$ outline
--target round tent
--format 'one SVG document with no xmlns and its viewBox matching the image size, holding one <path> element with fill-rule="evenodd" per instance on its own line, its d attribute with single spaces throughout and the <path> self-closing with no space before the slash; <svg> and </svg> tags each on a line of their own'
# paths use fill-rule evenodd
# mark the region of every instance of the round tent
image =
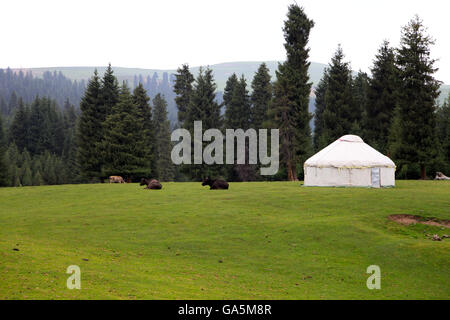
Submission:
<svg viewBox="0 0 450 320">
<path fill-rule="evenodd" d="M 376 150 L 364 142 L 359 136 L 351 135 L 345 135 L 323 149 L 307 160 L 304 164 L 304 171 L 305 175 L 304 186 L 334 186 L 357 187 L 390 187 L 395 186 L 395 171 L 396 167 L 393 161 Z"/>
</svg>

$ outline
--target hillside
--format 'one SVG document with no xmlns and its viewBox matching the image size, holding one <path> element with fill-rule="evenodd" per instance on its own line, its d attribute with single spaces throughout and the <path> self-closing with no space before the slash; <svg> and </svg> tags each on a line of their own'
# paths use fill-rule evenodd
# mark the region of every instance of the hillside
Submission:
<svg viewBox="0 0 450 320">
<path fill-rule="evenodd" d="M 219 91 L 222 91 L 229 76 L 234 72 L 239 75 L 243 74 L 250 82 L 262 61 L 254 61 L 252 62 L 230 62 L 211 65 L 210 67 L 214 72 L 215 79 L 217 83 Z M 104 73 L 106 66 L 100 66 L 98 67 L 57 67 L 41 68 L 19 69 L 12 69 L 17 71 L 20 70 L 26 71 L 31 70 L 34 76 L 42 76 L 47 71 L 53 72 L 56 71 L 61 71 L 63 75 L 73 80 L 88 80 L 91 76 L 96 68 L 100 75 Z M 155 69 L 129 68 L 113 66 L 116 75 L 120 81 L 127 80 L 132 83 L 135 75 L 141 75 L 144 79 L 148 76 L 152 77 L 157 72 L 158 78 L 161 79 L 164 73 L 172 74 L 176 73 L 176 69 Z M 311 80 L 316 84 L 320 79 L 326 64 L 311 62 L 310 71 Z M 273 78 L 275 77 L 275 70 L 277 69 L 278 61 L 265 61 Z M 200 67 L 190 67 L 195 76 L 198 72 Z"/>
</svg>

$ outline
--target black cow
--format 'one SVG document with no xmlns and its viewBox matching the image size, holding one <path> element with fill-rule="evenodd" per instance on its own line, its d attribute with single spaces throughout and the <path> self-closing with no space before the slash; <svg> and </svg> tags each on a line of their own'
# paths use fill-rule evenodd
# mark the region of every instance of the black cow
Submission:
<svg viewBox="0 0 450 320">
<path fill-rule="evenodd" d="M 210 186 L 210 190 L 215 189 L 223 189 L 221 190 L 228 189 L 229 187 L 229 185 L 226 181 L 218 179 L 212 179 L 209 177 L 208 177 L 202 181 L 202 186 L 208 185 Z"/>
<path fill-rule="evenodd" d="M 140 183 L 141 187 L 142 185 L 146 185 L 146 188 L 144 189 L 152 189 L 157 190 L 162 189 L 162 185 L 161 184 L 158 180 L 154 179 L 150 179 L 142 178 Z"/>
</svg>

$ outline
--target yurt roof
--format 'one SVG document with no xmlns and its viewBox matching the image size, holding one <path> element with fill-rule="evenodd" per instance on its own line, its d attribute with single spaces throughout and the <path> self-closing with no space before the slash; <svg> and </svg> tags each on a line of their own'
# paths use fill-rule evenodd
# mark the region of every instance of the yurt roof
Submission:
<svg viewBox="0 0 450 320">
<path fill-rule="evenodd" d="M 394 162 L 389 158 L 376 150 L 364 142 L 359 136 L 353 135 L 345 135 L 340 138 L 323 149 L 308 159 L 303 166 L 308 167 L 325 167 L 348 168 L 358 168 L 381 167 L 391 167 L 395 168 Z"/>
</svg>

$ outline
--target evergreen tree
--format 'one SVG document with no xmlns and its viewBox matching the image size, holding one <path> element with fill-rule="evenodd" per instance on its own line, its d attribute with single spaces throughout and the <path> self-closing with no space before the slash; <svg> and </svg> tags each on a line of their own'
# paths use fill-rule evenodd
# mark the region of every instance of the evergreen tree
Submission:
<svg viewBox="0 0 450 320">
<path fill-rule="evenodd" d="M 325 128 L 325 124 L 323 120 L 323 114 L 325 110 L 325 96 L 328 86 L 328 69 L 325 69 L 322 77 L 320 81 L 315 89 L 315 104 L 314 127 L 314 135 L 313 139 L 314 145 L 315 150 L 318 151 L 325 147 L 329 141 L 329 137 L 324 135 Z"/>
<path fill-rule="evenodd" d="M 18 104 L 18 108 L 16 112 L 9 130 L 9 138 L 10 142 L 14 142 L 21 151 L 29 146 L 28 140 L 29 134 L 28 136 L 29 124 L 29 116 L 22 99 L 20 97 Z"/>
<path fill-rule="evenodd" d="M 360 118 L 359 108 L 355 110 L 355 104 L 352 97 L 352 83 L 351 70 L 348 62 L 344 62 L 344 55 L 341 47 L 339 46 L 328 67 L 326 79 L 327 86 L 324 98 L 324 108 L 321 114 L 322 127 L 320 136 L 315 137 L 322 148 L 344 135 L 350 134 L 355 122 Z"/>
<path fill-rule="evenodd" d="M 236 84 L 233 85 L 232 93 L 230 93 L 231 99 L 226 107 L 225 116 L 225 127 L 228 129 L 241 129 L 246 130 L 251 127 L 251 121 L 252 111 L 250 97 L 247 88 L 247 84 L 243 74 Z M 255 179 L 256 166 L 248 164 L 249 150 L 249 142 L 246 138 L 245 154 L 246 158 L 246 164 L 236 164 L 231 167 L 228 173 L 229 180 L 236 181 L 247 181 Z M 237 157 L 237 151 L 235 148 L 235 164 Z"/>
<path fill-rule="evenodd" d="M 29 161 L 25 162 L 22 168 L 22 176 L 21 181 L 23 186 L 32 186 L 33 184 L 32 179 L 32 175 L 30 167 L 28 162 Z"/>
<path fill-rule="evenodd" d="M 101 82 L 100 97 L 101 103 L 104 109 L 104 114 L 108 116 L 111 112 L 114 106 L 118 103 L 119 99 L 119 93 L 120 93 L 118 81 L 116 77 L 110 63 L 105 72 Z"/>
<path fill-rule="evenodd" d="M 252 115 L 251 119 L 252 127 L 256 129 L 264 128 L 264 124 L 267 120 L 267 113 L 269 104 L 272 98 L 272 88 L 271 79 L 268 68 L 264 62 L 259 67 L 254 77 L 251 85 L 252 89 L 251 99 L 252 105 Z"/>
<path fill-rule="evenodd" d="M 7 113 L 5 114 L 9 115 L 17 108 L 18 104 L 18 97 L 15 91 L 14 90 L 11 94 L 8 105 L 7 109 Z"/>
<path fill-rule="evenodd" d="M 149 174 L 149 169 L 146 157 L 146 148 L 143 124 L 139 119 L 137 108 L 133 101 L 133 98 L 125 82 L 124 82 L 121 88 L 118 104 L 114 105 L 104 124 L 104 136 L 102 141 L 99 145 L 104 162 L 102 164 L 102 176 L 116 175 L 120 175 L 126 178 L 138 178 Z"/>
<path fill-rule="evenodd" d="M 221 105 L 216 100 L 216 85 L 210 68 L 200 68 L 199 73 L 194 83 L 193 90 L 184 127 L 191 132 L 191 136 L 193 137 L 193 129 L 194 121 L 202 121 L 202 128 L 203 132 L 208 129 L 213 128 L 221 128 L 222 122 L 220 113 Z M 193 164 L 183 168 L 183 169 L 191 179 L 198 181 L 207 175 L 218 176 L 220 167 L 216 166 L 209 166 L 204 164 L 198 165 Z"/>
<path fill-rule="evenodd" d="M 297 167 L 300 167 L 303 162 L 311 152 L 311 131 L 309 123 L 312 117 L 308 110 L 311 84 L 308 73 L 310 62 L 308 61 L 310 49 L 307 47 L 309 39 L 310 30 L 314 26 L 314 22 L 307 17 L 302 8 L 295 4 L 289 6 L 287 18 L 284 24 L 284 29 L 285 47 L 287 55 L 286 61 L 278 66 L 276 74 L 277 79 L 274 85 L 274 100 L 270 112 L 273 119 L 273 126 L 280 129 L 280 154 L 281 160 L 286 168 L 289 180 L 297 180 Z"/>
<path fill-rule="evenodd" d="M 41 175 L 40 171 L 36 171 L 34 175 L 33 176 L 32 185 L 35 186 L 39 186 L 44 184 L 44 182 Z"/>
<path fill-rule="evenodd" d="M 353 112 L 352 110 L 353 117 L 353 121 L 350 132 L 355 135 L 363 136 L 363 118 L 365 118 L 365 110 L 367 109 L 368 97 L 369 77 L 365 72 L 359 71 L 352 83 L 352 90 Z"/>
<path fill-rule="evenodd" d="M 225 127 L 232 129 L 241 129 L 246 130 L 250 127 L 251 115 L 252 114 L 250 98 L 247 88 L 246 80 L 243 75 L 233 86 L 232 92 L 230 92 L 230 96 L 228 104 L 226 105 L 225 116 Z"/>
<path fill-rule="evenodd" d="M 133 93 L 133 102 L 137 109 L 138 118 L 141 122 L 142 129 L 143 141 L 145 157 L 147 160 L 147 166 L 151 175 L 156 173 L 155 143 L 155 129 L 153 120 L 152 115 L 152 108 L 149 103 L 150 99 L 147 94 L 141 82 L 135 89 Z"/>
<path fill-rule="evenodd" d="M 175 100 L 178 110 L 178 120 L 180 125 L 183 126 L 183 122 L 184 122 L 186 118 L 186 114 L 188 109 L 193 89 L 192 85 L 194 81 L 194 77 L 191 73 L 187 64 L 183 64 L 182 67 L 177 69 L 177 73 L 175 76 L 176 78 L 173 90 L 177 96 L 176 96 Z"/>
<path fill-rule="evenodd" d="M 174 167 L 171 160 L 171 149 L 170 128 L 170 124 L 167 118 L 167 103 L 164 98 L 158 93 L 153 100 L 154 114 L 154 124 L 156 135 L 155 140 L 156 170 L 155 176 L 162 181 L 172 181 L 174 177 Z"/>
<path fill-rule="evenodd" d="M 435 102 L 439 94 L 440 83 L 433 76 L 437 70 L 434 66 L 435 61 L 430 57 L 430 47 L 434 44 L 434 40 L 429 36 L 425 34 L 425 28 L 420 18 L 416 16 L 403 28 L 398 56 L 399 75 L 401 80 L 399 93 L 398 108 L 396 115 L 399 119 L 398 135 L 393 137 L 392 150 L 392 155 L 398 166 L 407 165 L 407 166 L 416 165 L 420 166 L 420 177 L 425 180 L 426 174 L 426 166 L 431 164 L 436 159 L 438 151 L 435 127 L 436 122 L 435 115 L 436 106 Z"/>
<path fill-rule="evenodd" d="M 394 110 L 397 102 L 397 92 L 399 85 L 399 77 L 394 49 L 390 47 L 389 42 L 384 41 L 379 49 L 375 59 L 374 64 L 371 70 L 373 76 L 369 80 L 369 85 L 367 97 L 368 99 L 365 110 L 364 125 L 364 140 L 376 149 L 386 154 L 389 154 L 388 145 L 388 137 L 394 114 Z"/>
<path fill-rule="evenodd" d="M 77 143 L 78 147 L 77 152 L 77 159 L 80 166 L 81 173 L 87 178 L 101 177 L 101 163 L 99 159 L 99 152 L 97 148 L 103 137 L 103 129 L 102 125 L 106 115 L 105 110 L 102 104 L 100 96 L 100 81 L 96 70 L 93 76 L 90 80 L 80 104 L 81 113 L 77 131 Z"/>
<path fill-rule="evenodd" d="M 235 86 L 237 85 L 239 81 L 237 76 L 234 72 L 227 80 L 224 90 L 223 97 L 223 102 L 227 109 L 229 109 L 229 105 L 231 101 L 233 94 Z"/>
</svg>

